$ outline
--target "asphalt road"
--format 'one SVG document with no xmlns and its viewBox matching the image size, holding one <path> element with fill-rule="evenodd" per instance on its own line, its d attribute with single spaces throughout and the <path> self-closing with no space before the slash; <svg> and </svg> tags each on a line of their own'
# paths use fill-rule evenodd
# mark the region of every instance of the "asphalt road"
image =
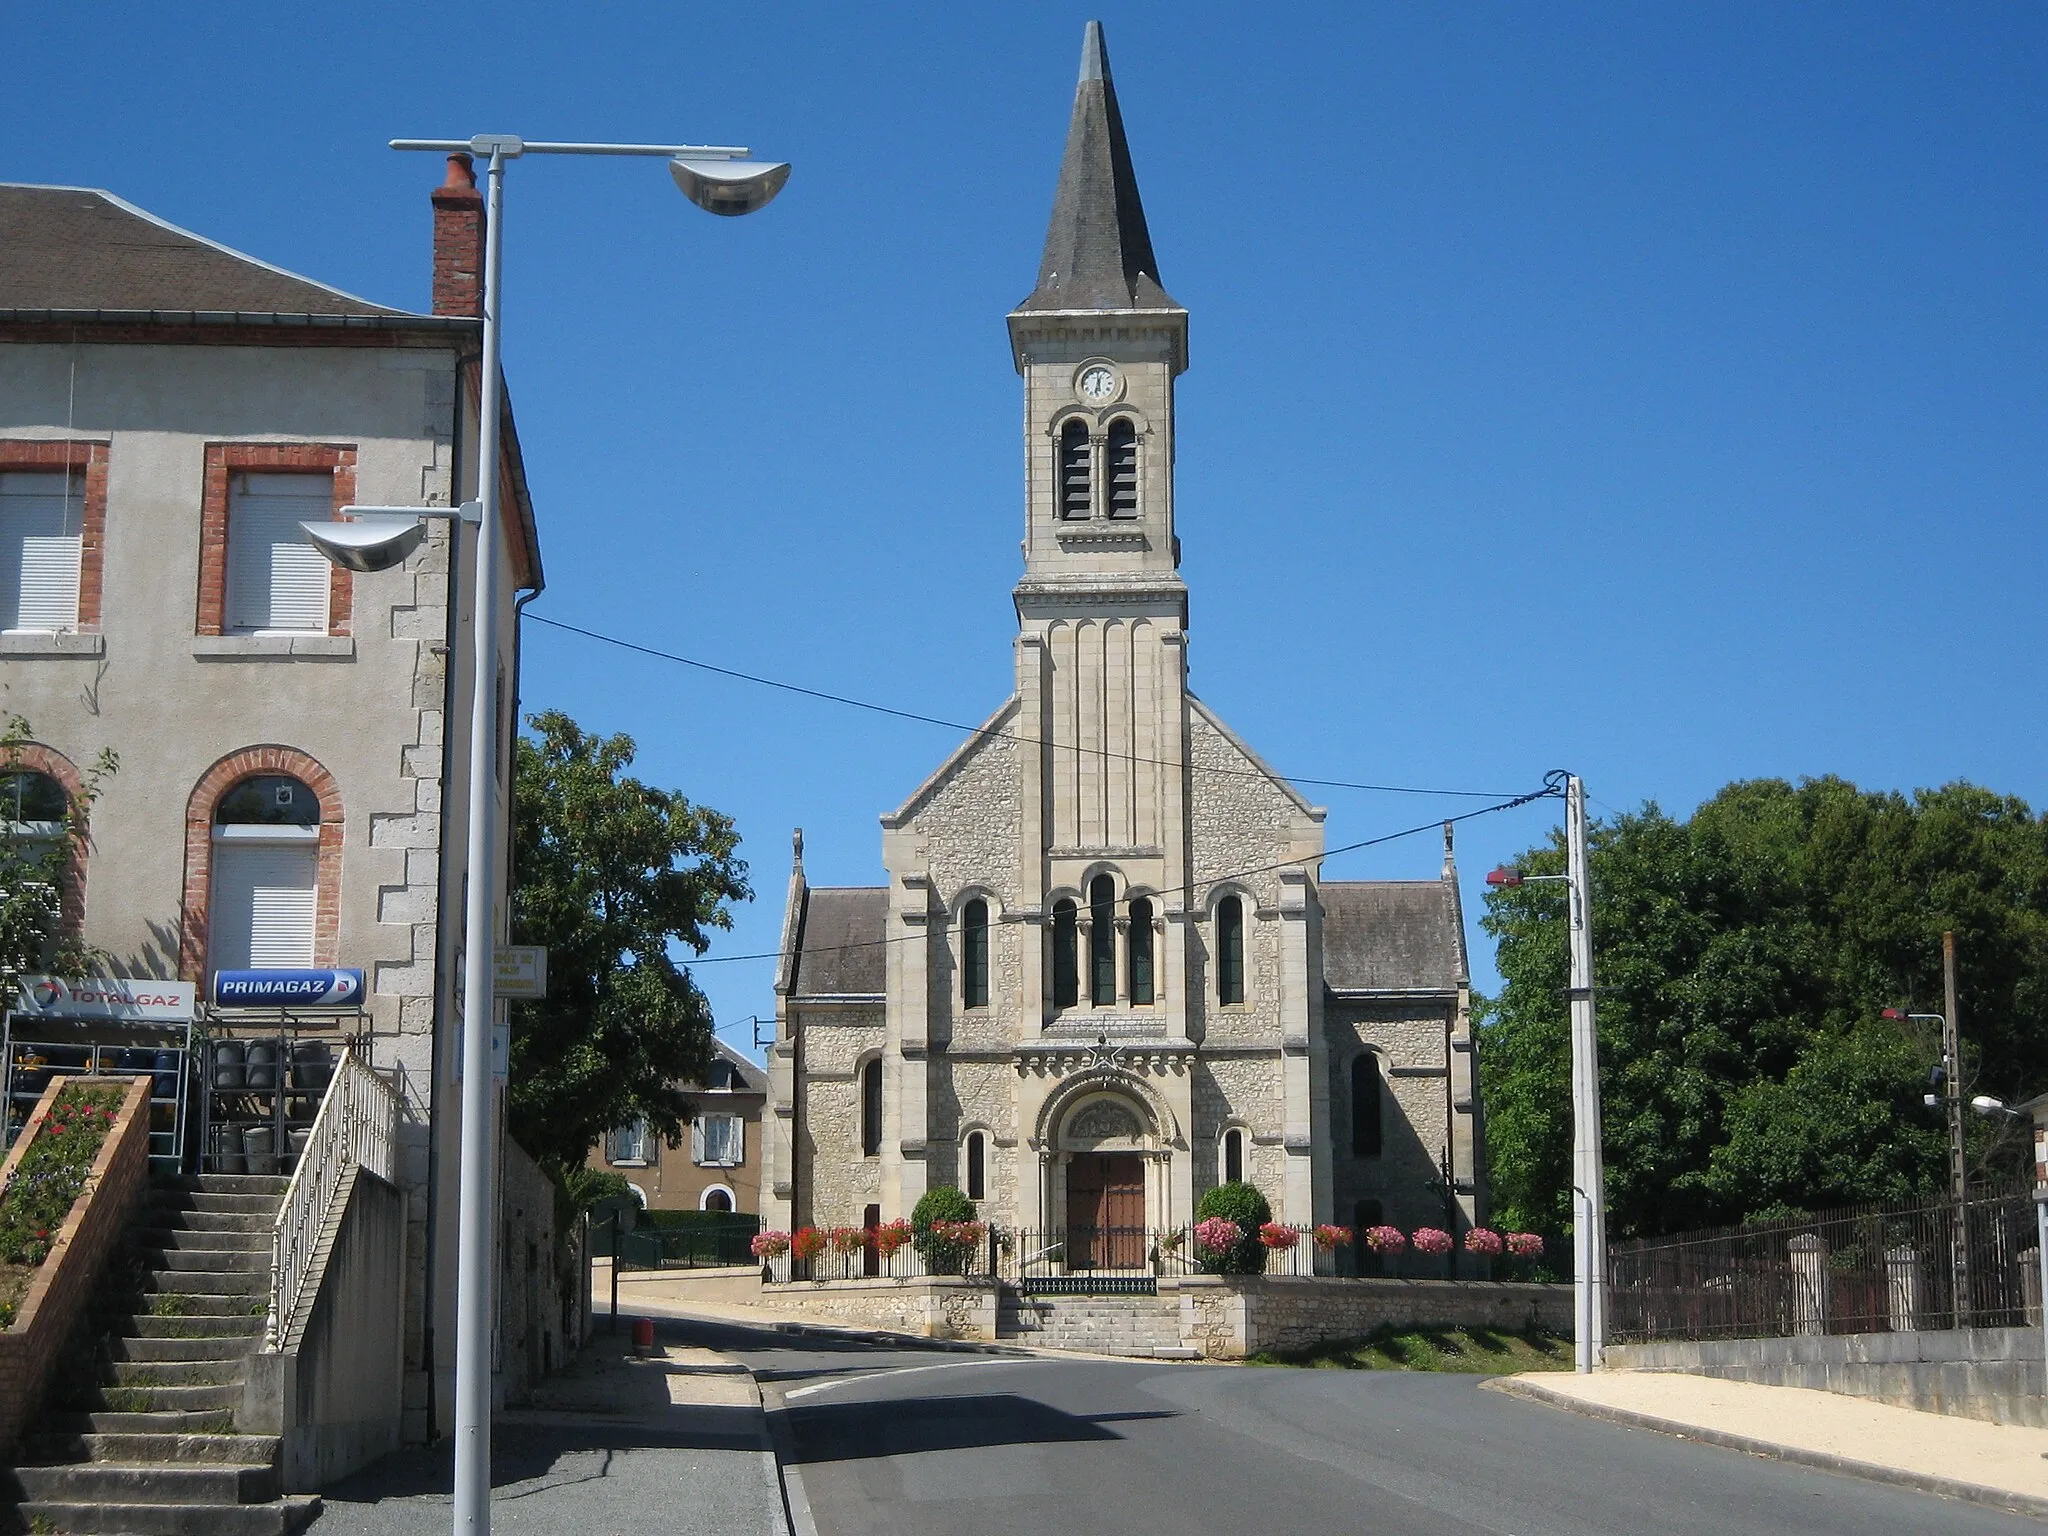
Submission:
<svg viewBox="0 0 2048 1536">
<path fill-rule="evenodd" d="M 1642 1536 L 1759 1536 L 1782 1531 L 1867 1536 L 2041 1532 L 2034 1520 L 1601 1422 L 1480 1390 L 1477 1377 L 1019 1359 L 830 1343 L 738 1327 L 688 1324 L 690 1338 L 746 1360 L 761 1382 L 819 1536 L 1041 1536 L 1060 1531 L 1272 1536 L 1276 1533 L 1372 1532 L 1376 1536 Z"/>
</svg>

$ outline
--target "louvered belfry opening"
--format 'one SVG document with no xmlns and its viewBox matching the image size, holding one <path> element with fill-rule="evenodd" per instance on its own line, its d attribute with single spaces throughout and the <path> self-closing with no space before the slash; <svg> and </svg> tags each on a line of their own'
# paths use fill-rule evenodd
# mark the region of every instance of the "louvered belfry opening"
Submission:
<svg viewBox="0 0 2048 1536">
<path fill-rule="evenodd" d="M 1106 468 L 1108 515 L 1112 518 L 1133 519 L 1139 515 L 1138 449 L 1136 428 L 1130 420 L 1121 418 L 1111 423 L 1107 433 Z"/>
<path fill-rule="evenodd" d="M 1087 520 L 1092 513 L 1091 455 L 1088 428 L 1084 422 L 1072 419 L 1062 430 L 1059 442 L 1059 515 L 1064 520 Z"/>
</svg>

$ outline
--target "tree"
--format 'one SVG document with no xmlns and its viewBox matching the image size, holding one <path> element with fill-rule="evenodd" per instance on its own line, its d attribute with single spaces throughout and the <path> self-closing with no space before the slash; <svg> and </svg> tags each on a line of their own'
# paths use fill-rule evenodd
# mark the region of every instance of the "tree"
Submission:
<svg viewBox="0 0 2048 1536">
<path fill-rule="evenodd" d="M 71 879 L 74 853 L 88 845 L 90 809 L 102 792 L 104 781 L 118 772 L 118 755 L 106 748 L 81 778 L 81 787 L 58 804 L 39 805 L 37 777 L 23 766 L 24 750 L 33 739 L 29 720 L 11 713 L 0 719 L 0 1003 L 12 1002 L 23 974 L 43 973 L 81 977 L 106 958 L 63 925 L 64 889 Z M 35 835 L 45 824 L 56 827 L 54 836 Z"/>
<path fill-rule="evenodd" d="M 1920 1101 L 1939 1051 L 1929 1032 L 1882 1022 L 1879 1009 L 1904 1003 L 1923 1013 L 1941 1008 L 1940 933 L 1957 933 L 1968 1090 L 2010 1098 L 2048 1089 L 2048 828 L 2022 801 L 1961 783 L 1907 797 L 1829 779 L 1732 783 L 1682 823 L 1652 806 L 1592 827 L 1590 856 L 1610 1219 L 1616 1236 L 1638 1235 L 1735 1222 L 1772 1212 L 1924 1194 L 1944 1187 L 1945 1131 Z M 1503 994 L 1488 1003 L 1480 1053 L 1495 1207 L 1501 1222 L 1555 1232 L 1568 1224 L 1570 1139 L 1563 887 L 1542 882 L 1489 892 L 1483 927 L 1497 939 Z M 1563 848 L 1557 839 L 1519 861 L 1530 872 L 1561 872 Z M 1972 1127 L 1980 1154 L 1992 1139 L 1991 1126 Z"/>
<path fill-rule="evenodd" d="M 549 997 L 513 1004 L 509 1096 L 510 1133 L 526 1150 L 561 1175 L 579 1165 L 606 1130 L 640 1119 L 672 1145 L 679 1144 L 688 1120 L 688 1102 L 675 1084 L 703 1080 L 713 1060 L 710 1006 L 677 956 L 704 952 L 712 929 L 730 928 L 729 904 L 752 897 L 731 819 L 627 775 L 637 749 L 629 736 L 588 734 L 561 711 L 531 715 L 516 750 L 512 934 L 515 942 L 547 945 Z"/>
</svg>

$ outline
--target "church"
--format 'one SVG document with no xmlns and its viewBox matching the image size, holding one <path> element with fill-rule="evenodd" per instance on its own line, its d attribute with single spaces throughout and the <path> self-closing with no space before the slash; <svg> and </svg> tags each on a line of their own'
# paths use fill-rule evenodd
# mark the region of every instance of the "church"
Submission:
<svg viewBox="0 0 2048 1536">
<path fill-rule="evenodd" d="M 1162 287 L 1099 25 L 1091 21 L 1037 285 L 1007 317 L 1013 362 L 1023 381 L 1024 567 L 1015 589 L 1014 692 L 881 826 L 882 885 L 811 886 L 797 833 L 784 922 L 761 1196 L 769 1227 L 869 1225 L 907 1215 L 930 1187 L 958 1186 L 988 1220 L 1010 1230 L 1087 1234 L 1185 1226 L 1204 1190 L 1234 1178 L 1256 1184 L 1284 1223 L 1460 1227 L 1484 1219 L 1483 1152 L 1463 919 L 1448 830 L 1439 880 L 1344 882 L 1321 879 L 1325 817 L 1188 688 L 1189 603 L 1174 512 L 1175 382 L 1188 366 L 1188 312 Z"/>
</svg>

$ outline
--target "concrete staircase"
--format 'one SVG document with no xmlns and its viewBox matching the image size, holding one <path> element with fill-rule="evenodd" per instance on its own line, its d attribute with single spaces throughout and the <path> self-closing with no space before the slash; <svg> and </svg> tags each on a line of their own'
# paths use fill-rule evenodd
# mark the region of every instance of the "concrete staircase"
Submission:
<svg viewBox="0 0 2048 1536">
<path fill-rule="evenodd" d="M 1038 1347 L 1144 1358 L 1197 1359 L 1198 1351 L 1182 1346 L 1178 1300 L 1150 1295 L 1022 1295 L 1006 1285 L 998 1298 L 997 1339 Z"/>
<path fill-rule="evenodd" d="M 280 1443 L 276 1437 L 235 1434 L 246 1358 L 258 1348 L 269 1302 L 271 1229 L 287 1180 L 270 1175 L 205 1175 L 155 1184 L 129 1232 L 130 1284 L 106 1287 L 120 1299 L 113 1311 L 100 1313 L 95 1379 L 53 1383 L 58 1405 L 23 1442 L 21 1464 L 0 1475 L 0 1496 L 18 1502 L 19 1518 L 31 1530 L 128 1536 L 285 1536 L 300 1529 L 319 1511 L 318 1499 L 280 1497 Z"/>
</svg>

